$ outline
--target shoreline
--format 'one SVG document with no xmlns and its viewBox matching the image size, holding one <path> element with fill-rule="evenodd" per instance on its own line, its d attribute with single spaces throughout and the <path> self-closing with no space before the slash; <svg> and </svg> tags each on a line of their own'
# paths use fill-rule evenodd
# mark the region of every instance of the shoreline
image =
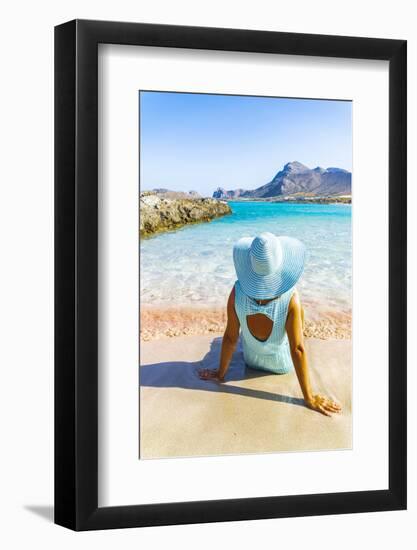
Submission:
<svg viewBox="0 0 417 550">
<path fill-rule="evenodd" d="M 250 202 L 292 204 L 312 204 L 335 205 L 351 205 L 352 201 L 351 196 L 329 196 L 327 197 L 303 196 L 298 197 L 294 196 L 274 197 L 263 198 L 251 197 L 246 198 L 242 197 L 230 198 L 226 198 L 220 199 L 229 202 Z"/>
<path fill-rule="evenodd" d="M 167 338 L 174 338 L 184 336 L 208 335 L 216 333 L 223 333 L 226 325 L 226 309 L 221 307 L 181 306 L 171 306 L 145 305 L 140 308 L 140 342 L 147 342 Z M 305 338 L 314 338 L 322 340 L 347 340 L 351 339 L 351 311 L 339 312 L 327 311 L 319 312 L 305 304 L 305 310 L 306 314 L 304 332 Z"/>
</svg>

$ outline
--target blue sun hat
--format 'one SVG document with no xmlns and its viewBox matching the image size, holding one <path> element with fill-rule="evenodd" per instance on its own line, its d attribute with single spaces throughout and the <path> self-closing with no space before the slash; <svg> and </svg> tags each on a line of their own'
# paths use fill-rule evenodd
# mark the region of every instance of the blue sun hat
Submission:
<svg viewBox="0 0 417 550">
<path fill-rule="evenodd" d="M 294 238 L 283 236 L 277 236 L 268 232 L 264 232 L 254 238 L 247 237 L 241 238 L 233 247 L 233 258 L 238 280 L 244 293 L 248 296 L 255 299 L 271 299 L 283 294 L 295 285 L 303 272 L 305 262 L 306 250 L 302 242 Z"/>
</svg>

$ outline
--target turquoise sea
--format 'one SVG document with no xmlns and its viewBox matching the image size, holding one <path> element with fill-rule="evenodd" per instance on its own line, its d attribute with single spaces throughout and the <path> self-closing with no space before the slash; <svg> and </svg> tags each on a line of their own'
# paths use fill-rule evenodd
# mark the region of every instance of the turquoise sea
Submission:
<svg viewBox="0 0 417 550">
<path fill-rule="evenodd" d="M 253 236 L 264 231 L 296 237 L 305 243 L 308 253 L 305 271 L 297 286 L 307 310 L 314 317 L 334 317 L 340 315 L 351 315 L 351 275 L 352 265 L 351 242 L 351 205 L 292 204 L 257 202 L 229 202 L 233 214 L 205 223 L 187 226 L 179 230 L 141 240 L 140 251 L 141 306 L 173 307 L 178 306 L 223 307 L 235 280 L 235 275 L 232 258 L 233 243 L 243 236 Z"/>
</svg>

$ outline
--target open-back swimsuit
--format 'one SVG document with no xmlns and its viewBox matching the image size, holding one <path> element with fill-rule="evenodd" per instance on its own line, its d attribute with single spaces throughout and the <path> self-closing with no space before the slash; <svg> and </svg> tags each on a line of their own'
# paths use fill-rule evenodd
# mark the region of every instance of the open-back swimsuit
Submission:
<svg viewBox="0 0 417 550">
<path fill-rule="evenodd" d="M 244 293 L 238 281 L 235 282 L 235 310 L 240 322 L 244 360 L 249 367 L 279 374 L 289 373 L 293 368 L 288 339 L 286 332 L 286 323 L 289 303 L 295 291 L 294 287 L 278 297 L 269 301 L 265 304 L 261 304 Z M 260 340 L 254 336 L 248 328 L 247 317 L 256 314 L 262 314 L 269 318 L 273 324 L 271 332 L 266 340 Z"/>
</svg>

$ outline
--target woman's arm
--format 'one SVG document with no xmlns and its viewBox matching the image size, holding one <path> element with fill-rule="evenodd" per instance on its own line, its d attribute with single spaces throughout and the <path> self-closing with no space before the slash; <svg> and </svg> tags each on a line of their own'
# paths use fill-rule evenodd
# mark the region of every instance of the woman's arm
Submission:
<svg viewBox="0 0 417 550">
<path fill-rule="evenodd" d="M 307 357 L 304 345 L 303 330 L 303 312 L 297 291 L 295 292 L 290 301 L 286 325 L 286 329 L 290 345 L 291 355 L 301 389 L 307 406 L 324 414 L 330 416 L 332 412 L 340 412 L 341 408 L 338 404 L 326 397 L 318 394 L 313 394 L 309 374 Z"/>
<path fill-rule="evenodd" d="M 212 379 L 223 381 L 230 364 L 239 336 L 240 323 L 235 311 L 235 289 L 233 288 L 228 299 L 227 308 L 227 326 L 222 340 L 222 344 L 219 369 L 199 369 L 199 377 L 205 380 Z"/>
</svg>

